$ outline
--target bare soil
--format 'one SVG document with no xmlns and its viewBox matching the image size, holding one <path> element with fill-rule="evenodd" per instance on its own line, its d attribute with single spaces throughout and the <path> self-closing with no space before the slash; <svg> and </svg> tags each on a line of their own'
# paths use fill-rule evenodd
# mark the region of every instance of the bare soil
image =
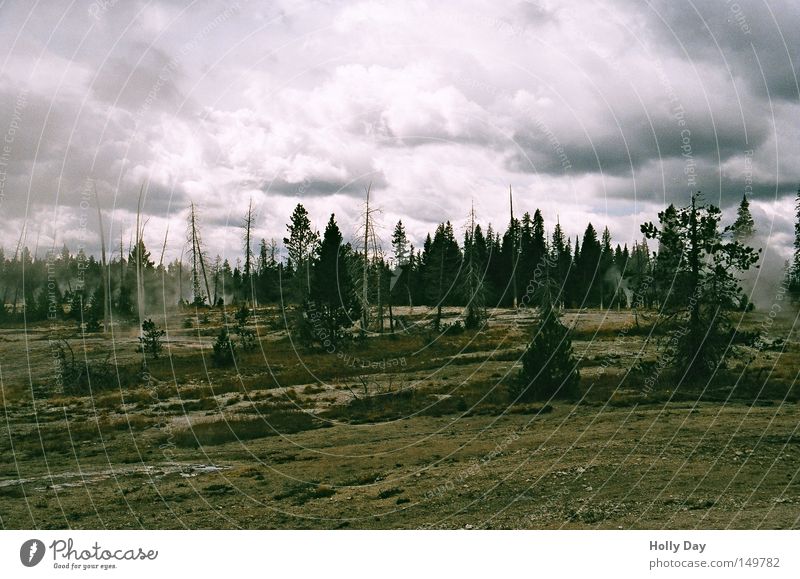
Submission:
<svg viewBox="0 0 800 579">
<path fill-rule="evenodd" d="M 653 320 L 626 312 L 566 312 L 565 321 L 575 326 L 574 352 L 581 360 L 581 398 L 515 404 L 509 395 L 534 318 L 530 312 L 496 311 L 483 331 L 435 333 L 429 328 L 430 312 L 423 308 L 396 308 L 411 328 L 398 336 L 380 335 L 332 352 L 298 346 L 285 334 L 277 311 L 268 307 L 258 312 L 259 348 L 238 356 L 236 367 L 216 368 L 210 358 L 211 345 L 223 322 L 220 313 L 177 313 L 159 321 L 169 333 L 163 356 L 148 363 L 149 376 L 142 376 L 135 326 L 115 325 L 112 334 L 81 334 L 66 324 L 0 330 L 0 528 L 492 528 L 800 528 L 800 414 L 796 382 L 800 351 L 789 320 L 771 325 L 763 348 L 742 347 L 725 372 L 707 384 L 688 387 L 663 374 L 654 388 L 643 388 L 640 371 L 629 373 L 630 368 L 658 360 L 657 344 L 648 338 Z M 65 338 L 80 365 L 112 367 L 111 379 L 91 384 L 91 392 L 63 392 L 53 353 Z M 740 328 L 748 332 L 759 327 L 764 314 L 746 314 Z M 447 322 L 454 322 L 460 310 L 450 309 Z"/>
</svg>

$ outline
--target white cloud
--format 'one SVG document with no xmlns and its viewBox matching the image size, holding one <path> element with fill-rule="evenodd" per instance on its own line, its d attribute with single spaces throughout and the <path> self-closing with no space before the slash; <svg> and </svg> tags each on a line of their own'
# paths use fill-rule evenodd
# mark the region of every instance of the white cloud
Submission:
<svg viewBox="0 0 800 579">
<path fill-rule="evenodd" d="M 754 32 L 755 55 L 739 29 L 730 26 L 724 6 L 710 1 L 696 3 L 704 19 L 666 3 L 570 2 L 373 2 L 278 2 L 262 7 L 218 1 L 184 11 L 167 2 L 114 4 L 95 23 L 85 14 L 69 13 L 59 26 L 60 12 L 44 7 L 0 69 L 0 133 L 9 125 L 14 97 L 25 80 L 31 91 L 23 132 L 17 138 L 1 210 L 8 223 L 21 224 L 30 187 L 32 212 L 53 210 L 56 186 L 67 217 L 87 177 L 96 177 L 103 197 L 116 196 L 120 228 L 125 228 L 141 182 L 152 184 L 147 206 L 154 231 L 170 222 L 178 228 L 189 200 L 197 202 L 208 216 L 206 241 L 237 251 L 237 233 L 224 223 L 237 224 L 251 196 L 260 205 L 259 236 L 282 238 L 290 211 L 299 200 L 308 206 L 318 228 L 335 211 L 345 233 L 354 231 L 364 185 L 372 181 L 388 235 L 394 221 L 402 217 L 418 244 L 440 219 L 461 223 L 473 199 L 483 222 L 504 228 L 507 218 L 507 186 L 514 184 L 520 212 L 541 207 L 551 230 L 557 215 L 572 237 L 590 220 L 599 228 L 608 223 L 617 241 L 638 239 L 638 222 L 653 218 L 662 202 L 682 200 L 697 187 L 726 206 L 736 202 L 749 179 L 760 211 L 784 206 L 800 175 L 797 95 L 790 99 L 792 72 L 770 15 L 756 4 L 742 2 Z M 0 27 L 0 36 L 10 47 L 20 18 L 13 8 Z M 687 180 L 682 130 L 689 129 L 695 184 Z M 775 243 L 786 243 L 792 223 L 776 219 Z M 0 244 L 13 246 L 19 233 L 13 226 L 0 233 Z M 796 55 L 800 41 L 785 32 L 789 55 Z M 800 20 L 795 7 L 779 6 L 790 23 Z M 67 222 L 58 231 L 73 231 Z"/>
</svg>

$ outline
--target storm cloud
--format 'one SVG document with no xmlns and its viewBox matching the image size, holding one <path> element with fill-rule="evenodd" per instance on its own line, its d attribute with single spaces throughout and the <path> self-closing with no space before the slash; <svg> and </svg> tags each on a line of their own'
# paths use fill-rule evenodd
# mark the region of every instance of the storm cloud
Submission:
<svg viewBox="0 0 800 579">
<path fill-rule="evenodd" d="M 258 213 L 256 236 L 281 239 L 294 204 L 304 202 L 318 228 L 334 211 L 347 237 L 355 234 L 364 188 L 371 183 L 387 242 L 393 222 L 402 217 L 417 245 L 439 220 L 465 221 L 472 200 L 483 223 L 506 226 L 508 186 L 512 185 L 521 211 L 541 208 L 550 229 L 557 218 L 572 237 L 589 222 L 610 227 L 616 242 L 629 243 L 666 202 L 684 203 L 698 189 L 733 219 L 732 208 L 747 191 L 760 227 L 780 255 L 790 252 L 792 198 L 800 178 L 799 84 L 794 66 L 800 59 L 800 6 L 789 0 L 510 2 L 278 1 L 120 2 L 101 0 L 30 5 L 21 1 L 4 2 L 0 12 L 0 135 L 2 245 L 8 252 L 25 231 L 25 242 L 97 248 L 97 224 L 83 216 L 97 191 L 111 239 L 129 239 L 141 187 L 145 185 L 146 244 L 159 248 L 169 225 L 168 257 L 181 253 L 188 203 L 199 206 L 210 252 L 238 256 L 241 218 L 251 198 Z"/>
</svg>

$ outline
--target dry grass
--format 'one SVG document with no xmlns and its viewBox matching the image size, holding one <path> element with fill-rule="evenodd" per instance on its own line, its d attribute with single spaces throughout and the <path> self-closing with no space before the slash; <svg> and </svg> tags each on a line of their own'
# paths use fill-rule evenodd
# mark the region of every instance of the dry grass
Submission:
<svg viewBox="0 0 800 579">
<path fill-rule="evenodd" d="M 193 448 L 217 445 L 233 442 L 238 442 L 273 436 L 292 434 L 321 427 L 325 424 L 306 412 L 282 410 L 255 418 L 238 418 L 230 420 L 220 420 L 198 423 L 189 428 L 174 432 L 171 439 L 178 447 Z"/>
</svg>

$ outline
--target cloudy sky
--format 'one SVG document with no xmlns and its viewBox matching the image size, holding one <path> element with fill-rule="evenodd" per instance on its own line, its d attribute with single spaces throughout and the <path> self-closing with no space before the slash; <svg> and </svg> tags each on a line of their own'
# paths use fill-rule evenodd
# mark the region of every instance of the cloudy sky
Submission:
<svg viewBox="0 0 800 579">
<path fill-rule="evenodd" d="M 95 186 L 112 239 L 129 241 L 140 188 L 145 184 L 146 243 L 157 254 L 169 223 L 168 257 L 178 256 L 184 244 L 186 208 L 191 200 L 200 208 L 208 252 L 234 257 L 241 252 L 239 226 L 250 198 L 257 212 L 257 237 L 282 239 L 291 209 L 302 200 L 319 229 L 334 211 L 347 238 L 355 234 L 365 186 L 371 182 L 387 246 L 392 225 L 401 217 L 417 244 L 439 221 L 450 219 L 462 230 L 472 201 L 481 222 L 506 226 L 508 185 L 513 186 L 517 211 L 542 209 L 549 231 L 557 218 L 574 237 L 590 220 L 599 228 L 608 224 L 616 242 L 638 239 L 640 222 L 651 219 L 666 202 L 685 203 L 691 190 L 702 190 L 707 200 L 729 209 L 749 190 L 760 231 L 779 252 L 790 252 L 794 193 L 800 180 L 800 95 L 795 67 L 800 61 L 800 6 L 794 0 L 406 1 L 82 1 L 0 0 L 0 245 L 13 252 L 24 226 L 27 244 L 98 247 Z"/>
</svg>

